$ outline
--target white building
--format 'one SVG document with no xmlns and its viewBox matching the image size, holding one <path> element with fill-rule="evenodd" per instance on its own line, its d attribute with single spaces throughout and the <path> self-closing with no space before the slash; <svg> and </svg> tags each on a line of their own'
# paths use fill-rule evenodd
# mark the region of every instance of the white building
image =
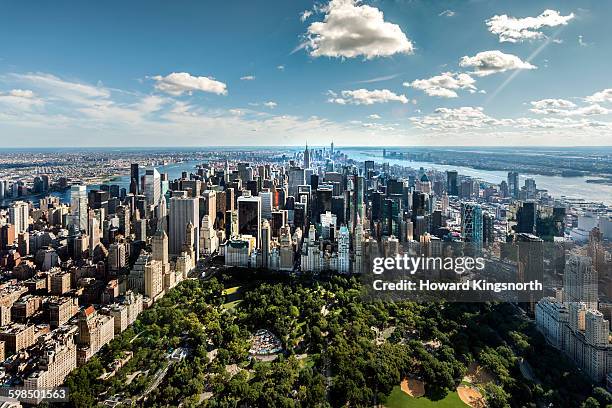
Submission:
<svg viewBox="0 0 612 408">
<path fill-rule="evenodd" d="M 80 231 L 87 231 L 88 215 L 88 203 L 86 187 L 85 185 L 72 185 L 70 192 L 70 204 L 71 220 L 70 224 L 75 226 L 76 229 Z"/>
<path fill-rule="evenodd" d="M 24 232 L 28 231 L 29 219 L 29 206 L 27 202 L 21 201 L 15 201 L 9 209 L 9 216 L 10 222 L 14 225 L 15 229 L 15 235 Z"/>
<path fill-rule="evenodd" d="M 186 233 L 188 224 L 199 225 L 199 200 L 196 198 L 192 198 L 184 196 L 180 196 L 170 198 L 169 222 L 169 252 L 173 255 L 180 255 L 187 238 Z M 196 259 L 199 257 L 199 228 L 195 228 L 195 232 L 194 243 L 195 247 L 193 249 Z"/>
<path fill-rule="evenodd" d="M 343 273 L 350 273 L 350 235 L 347 227 L 343 226 L 339 229 L 338 244 L 338 272 Z"/>
</svg>

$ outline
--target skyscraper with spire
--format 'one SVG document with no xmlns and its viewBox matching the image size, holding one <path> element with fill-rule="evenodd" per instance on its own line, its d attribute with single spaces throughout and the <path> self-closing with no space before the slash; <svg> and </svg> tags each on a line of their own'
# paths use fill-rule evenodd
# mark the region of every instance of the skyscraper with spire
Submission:
<svg viewBox="0 0 612 408">
<path fill-rule="evenodd" d="M 304 168 L 306 169 L 310 168 L 310 154 L 307 143 L 304 151 Z"/>
</svg>

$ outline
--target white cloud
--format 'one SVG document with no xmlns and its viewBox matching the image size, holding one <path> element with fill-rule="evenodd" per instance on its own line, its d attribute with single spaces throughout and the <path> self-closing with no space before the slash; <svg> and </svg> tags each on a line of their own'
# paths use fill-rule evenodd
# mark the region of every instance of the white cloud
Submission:
<svg viewBox="0 0 612 408">
<path fill-rule="evenodd" d="M 85 104 L 96 105 L 103 104 L 110 96 L 110 90 L 102 86 L 95 86 L 81 82 L 66 80 L 50 74 L 44 73 L 31 73 L 21 74 L 13 73 L 6 76 L 5 80 L 15 84 L 24 85 L 34 90 L 38 94 L 42 95 L 51 100 L 62 100 L 69 103 L 76 104 Z"/>
<path fill-rule="evenodd" d="M 372 114 L 368 115 L 368 118 L 371 119 L 376 120 L 381 119 L 381 116 L 377 114 Z"/>
<path fill-rule="evenodd" d="M 451 17 L 455 16 L 456 13 L 453 11 L 449 9 L 448 9 L 438 14 L 440 15 L 437 16 Z"/>
<path fill-rule="evenodd" d="M 585 98 L 586 101 L 590 103 L 612 102 L 612 88 L 609 88 L 595 93 Z"/>
<path fill-rule="evenodd" d="M 573 102 L 563 99 L 545 99 L 541 100 L 535 101 L 530 102 L 533 107 L 530 111 L 540 114 L 557 114 L 561 111 L 575 108 L 576 106 Z"/>
<path fill-rule="evenodd" d="M 465 73 L 458 73 L 446 72 L 439 75 L 426 79 L 419 79 L 412 82 L 406 82 L 402 85 L 424 91 L 427 95 L 448 98 L 454 98 L 458 97 L 456 90 L 461 89 L 467 89 L 472 91 L 476 91 L 475 83 L 476 81 L 469 75 Z"/>
<path fill-rule="evenodd" d="M 251 75 L 248 75 L 240 77 L 240 80 L 246 81 L 250 81 L 255 80 L 255 76 Z"/>
<path fill-rule="evenodd" d="M 277 103 L 273 101 L 266 101 L 268 102 L 264 102 L 263 105 L 271 109 L 275 108 L 277 105 Z"/>
<path fill-rule="evenodd" d="M 420 128 L 450 129 L 479 128 L 489 125 L 499 125 L 501 122 L 485 114 L 482 107 L 468 107 L 450 108 L 438 108 L 434 110 L 433 114 L 417 117 L 411 117 L 410 120 L 414 125 Z"/>
<path fill-rule="evenodd" d="M 598 104 L 594 104 L 586 106 L 560 113 L 563 115 L 570 116 L 583 116 L 600 115 L 604 115 L 608 114 L 612 112 L 612 110 L 603 107 Z"/>
<path fill-rule="evenodd" d="M 29 99 L 34 98 L 34 94 L 33 91 L 29 90 L 18 89 L 14 89 L 10 91 L 9 90 L 8 95 L 15 97 L 21 98 L 25 98 Z"/>
<path fill-rule="evenodd" d="M 304 10 L 300 15 L 300 21 L 304 22 L 314 13 L 310 10 Z"/>
<path fill-rule="evenodd" d="M 611 113 L 612 110 L 603 107 L 596 103 L 593 103 L 587 106 L 577 107 L 577 105 L 570 101 L 562 99 L 545 99 L 537 101 L 532 101 L 531 104 L 534 107 L 529 111 L 539 114 L 543 114 L 565 116 L 581 116 L 604 115 Z"/>
<path fill-rule="evenodd" d="M 459 133 L 447 133 L 471 130 L 490 133 L 500 131 L 509 132 L 515 137 L 525 137 L 525 133 L 515 133 L 522 129 L 528 130 L 565 131 L 574 130 L 587 131 L 591 129 L 611 129 L 610 122 L 593 121 L 583 118 L 574 118 L 569 116 L 577 116 L 586 114 L 574 113 L 560 117 L 531 118 L 527 117 L 520 117 L 515 119 L 495 118 L 486 114 L 482 107 L 461 107 L 459 108 L 437 108 L 432 114 L 408 118 L 417 129 L 426 129 L 430 131 L 441 131 L 447 134 L 461 134 Z M 567 135 L 575 135 L 568 131 Z M 554 133 L 553 137 L 558 136 Z"/>
<path fill-rule="evenodd" d="M 399 53 L 410 54 L 415 50 L 413 44 L 402 31 L 399 25 L 384 21 L 383 12 L 372 6 L 361 4 L 356 0 L 331 0 L 324 9 L 325 15 L 323 21 L 312 23 L 308 28 L 305 38 L 305 42 L 297 49 L 306 48 L 312 57 L 343 57 L 350 58 L 363 56 L 367 59 L 389 56 Z"/>
<path fill-rule="evenodd" d="M 35 107 L 39 107 L 44 105 L 44 101 L 36 96 L 32 90 L 14 89 L 6 93 L 0 92 L 0 103 L 5 109 L 18 110 L 30 110 Z"/>
<path fill-rule="evenodd" d="M 489 31 L 494 34 L 499 36 L 499 42 L 510 42 L 514 43 L 529 40 L 540 39 L 545 37 L 544 33 L 537 31 L 543 27 L 553 27 L 561 25 L 567 25 L 570 20 L 574 18 L 573 12 L 566 16 L 562 16 L 558 11 L 548 9 L 536 17 L 517 18 L 506 15 L 496 15 L 486 21 Z"/>
<path fill-rule="evenodd" d="M 399 95 L 387 89 L 376 90 L 359 89 L 355 90 L 347 90 L 341 91 L 340 95 L 332 91 L 328 92 L 329 97 L 328 102 L 338 104 L 371 105 L 375 103 L 385 103 L 395 101 L 405 104 L 409 102 L 408 98 L 404 95 Z"/>
<path fill-rule="evenodd" d="M 498 50 L 482 51 L 472 57 L 466 56 L 462 57 L 459 64 L 461 67 L 474 68 L 473 74 L 479 76 L 484 76 L 496 73 L 503 72 L 510 70 L 526 69 L 530 70 L 538 68 L 528 62 L 527 62 L 512 54 L 506 54 Z"/>
<path fill-rule="evenodd" d="M 199 91 L 213 93 L 219 95 L 227 95 L 227 87 L 225 83 L 218 81 L 211 77 L 195 76 L 185 72 L 181 72 L 179 73 L 172 73 L 164 77 L 159 75 L 152 77 L 153 80 L 158 81 L 155 85 L 156 89 L 174 96 L 178 96 L 184 93 L 190 94 L 195 91 Z"/>
</svg>

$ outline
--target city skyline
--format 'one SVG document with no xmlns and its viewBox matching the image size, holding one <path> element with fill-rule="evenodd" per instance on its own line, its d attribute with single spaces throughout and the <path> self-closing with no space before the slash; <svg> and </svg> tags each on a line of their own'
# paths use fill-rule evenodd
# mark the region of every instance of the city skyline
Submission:
<svg viewBox="0 0 612 408">
<path fill-rule="evenodd" d="M 300 147 L 306 139 L 310 145 L 367 146 L 375 139 L 377 146 L 421 145 L 522 146 L 553 145 L 564 146 L 611 145 L 612 92 L 606 70 L 611 46 L 604 40 L 612 34 L 605 20 L 612 5 L 599 2 L 517 2 L 483 1 L 458 4 L 451 2 L 331 0 L 314 4 L 310 2 L 273 3 L 267 10 L 252 4 L 187 4 L 181 9 L 162 4 L 96 5 L 67 2 L 37 5 L 6 3 L 0 21 L 0 131 L 7 147 L 63 146 L 86 147 L 171 146 L 267 146 L 275 144 Z"/>
</svg>

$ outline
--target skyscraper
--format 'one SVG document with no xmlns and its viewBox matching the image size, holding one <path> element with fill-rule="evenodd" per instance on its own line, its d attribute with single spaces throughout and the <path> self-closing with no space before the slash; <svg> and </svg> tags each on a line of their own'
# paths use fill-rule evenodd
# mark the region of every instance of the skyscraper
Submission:
<svg viewBox="0 0 612 408">
<path fill-rule="evenodd" d="M 135 195 L 139 194 L 139 186 L 138 188 L 140 178 L 139 171 L 139 165 L 136 163 L 132 163 L 130 167 L 130 193 L 134 194 Z"/>
<path fill-rule="evenodd" d="M 596 310 L 598 305 L 598 278 L 597 271 L 593 268 L 591 258 L 572 254 L 566 262 L 563 278 L 563 294 L 565 302 L 582 302 L 586 304 L 588 309 L 592 309 Z"/>
<path fill-rule="evenodd" d="M 88 215 L 87 211 L 88 205 L 86 187 L 85 185 L 72 185 L 71 188 L 70 198 L 71 202 L 71 224 L 74 225 L 77 230 L 82 231 L 87 231 L 87 227 Z"/>
<path fill-rule="evenodd" d="M 259 248 L 261 244 L 261 198 L 257 196 L 250 196 L 242 196 L 238 198 L 238 233 L 242 235 L 250 235 L 256 238 L 256 247 Z"/>
<path fill-rule="evenodd" d="M 186 230 L 189 223 L 193 225 L 199 225 L 199 199 L 183 196 L 179 196 L 170 198 L 169 223 L 169 245 L 171 254 L 176 255 L 180 254 L 186 241 Z M 197 257 L 199 253 L 199 229 L 195 229 L 195 232 L 198 236 L 194 240 L 194 252 Z"/>
<path fill-rule="evenodd" d="M 518 198 L 519 196 L 519 173 L 514 171 L 510 171 L 512 172 L 508 172 L 508 189 L 510 196 L 514 198 Z"/>
<path fill-rule="evenodd" d="M 304 151 L 304 167 L 305 169 L 309 169 L 310 167 L 310 151 L 309 151 L 307 143 Z"/>
<path fill-rule="evenodd" d="M 264 219 L 261 225 L 261 237 L 262 241 L 261 246 L 262 263 L 261 267 L 265 268 L 269 268 L 270 257 L 270 253 L 271 231 L 270 224 L 268 220 Z"/>
<path fill-rule="evenodd" d="M 534 234 L 536 225 L 537 207 L 537 203 L 533 201 L 525 201 L 527 202 L 522 202 L 520 206 L 517 211 L 517 218 L 516 233 L 523 233 Z"/>
<path fill-rule="evenodd" d="M 447 171 L 447 194 L 451 196 L 458 196 L 458 183 L 457 179 L 458 175 L 457 171 L 451 170 L 453 171 Z"/>
<path fill-rule="evenodd" d="M 145 173 L 144 180 L 144 193 L 147 199 L 147 203 L 153 206 L 157 206 L 159 203 L 161 195 L 161 182 L 160 173 L 154 168 L 152 169 L 147 169 Z"/>
<path fill-rule="evenodd" d="M 483 216 L 481 206 L 475 203 L 462 203 L 461 208 L 461 231 L 465 241 L 477 244 L 482 244 L 483 240 Z"/>
<path fill-rule="evenodd" d="M 21 201 L 15 201 L 9 209 L 9 218 L 11 222 L 14 226 L 14 233 L 16 237 L 18 234 L 28 230 L 29 210 L 29 206 L 27 202 Z"/>
<path fill-rule="evenodd" d="M 349 251 L 350 243 L 350 237 L 348 228 L 346 226 L 342 226 L 339 231 L 338 240 L 338 272 L 343 273 L 350 273 L 350 255 Z"/>
<path fill-rule="evenodd" d="M 297 167 L 291 167 L 288 172 L 288 191 L 289 195 L 296 197 L 298 190 L 298 186 L 305 184 L 305 174 L 304 169 Z"/>
<path fill-rule="evenodd" d="M 168 237 L 164 230 L 159 227 L 152 239 L 152 259 L 161 263 L 162 267 L 162 273 L 166 273 L 170 271 L 169 256 Z"/>
</svg>

